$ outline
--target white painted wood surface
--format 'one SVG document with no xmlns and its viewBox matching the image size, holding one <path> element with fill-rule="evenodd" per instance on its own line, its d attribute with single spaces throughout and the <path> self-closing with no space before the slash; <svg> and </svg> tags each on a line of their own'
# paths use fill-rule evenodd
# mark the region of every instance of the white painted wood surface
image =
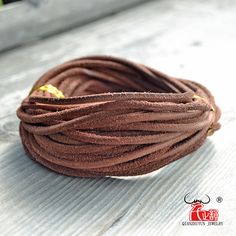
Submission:
<svg viewBox="0 0 236 236">
<path fill-rule="evenodd" d="M 26 44 L 30 42 L 40 40 L 41 38 L 73 28 L 106 16 L 127 8 L 134 6 L 144 1 L 145 0 L 128 0 L 124 1 L 110 0 L 91 0 L 87 1 L 81 0 L 25 0 L 23 1 L 17 2 L 5 5 L 0 7 L 0 48 L 0 52 L 13 47 Z"/>
<path fill-rule="evenodd" d="M 165 1 L 154 1 L 68 32 L 0 55 L 0 205 L 0 235 L 48 235 L 88 236 L 99 235 L 192 235 L 236 235 L 235 219 L 236 183 L 236 117 L 235 86 L 236 71 L 235 66 L 236 44 L 236 4 L 235 0 L 220 1 L 169 0 Z M 21 101 L 27 94 L 35 80 L 45 71 L 55 65 L 72 58 L 83 56 L 89 54 L 109 54 L 124 57 L 147 64 L 174 76 L 191 79 L 204 84 L 213 92 L 219 105 L 222 109 L 222 129 L 209 138 L 198 151 L 155 172 L 142 177 L 128 178 L 115 178 L 85 179 L 66 177 L 52 172 L 32 161 L 24 154 L 18 133 L 18 122 L 15 112 Z M 215 208 L 219 210 L 219 220 L 224 222 L 224 226 L 182 226 L 182 221 L 187 221 L 190 208 L 183 200 L 184 195 L 189 192 L 194 196 L 208 194 L 211 198 L 211 203 L 205 206 L 206 209 Z M 224 199 L 222 203 L 215 202 L 218 195 Z"/>
</svg>

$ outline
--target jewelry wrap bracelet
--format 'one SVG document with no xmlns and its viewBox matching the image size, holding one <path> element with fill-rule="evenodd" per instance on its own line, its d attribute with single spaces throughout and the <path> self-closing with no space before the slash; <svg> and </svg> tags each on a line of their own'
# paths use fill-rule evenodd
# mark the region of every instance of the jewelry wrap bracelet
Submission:
<svg viewBox="0 0 236 236">
<path fill-rule="evenodd" d="M 220 117 L 220 110 L 216 104 L 212 95 L 205 87 L 198 83 L 187 80 L 173 78 L 146 66 L 123 59 L 106 56 L 89 56 L 67 62 L 50 70 L 35 83 L 30 93 L 23 101 L 17 112 L 20 121 L 20 134 L 24 148 L 31 158 L 52 170 L 67 175 L 85 177 L 114 176 L 131 176 L 144 174 L 154 171 L 198 149 L 209 135 L 220 128 L 218 121 Z"/>
</svg>

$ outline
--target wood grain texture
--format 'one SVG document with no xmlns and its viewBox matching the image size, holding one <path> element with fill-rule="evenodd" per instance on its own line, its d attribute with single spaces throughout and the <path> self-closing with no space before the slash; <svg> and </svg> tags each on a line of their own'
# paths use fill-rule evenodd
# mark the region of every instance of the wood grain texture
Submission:
<svg viewBox="0 0 236 236">
<path fill-rule="evenodd" d="M 236 41 L 236 2 L 232 0 L 222 1 L 166 0 L 168 1 L 155 1 L 106 18 L 63 34 L 5 53 L 0 55 L 0 185 L 0 235 L 48 235 L 77 235 L 81 236 L 94 235 L 218 235 L 236 235 L 234 212 L 236 197 L 235 185 L 236 177 L 235 171 L 236 165 L 236 106 L 234 97 Z M 89 54 L 108 54 L 125 57 L 154 67 L 168 74 L 197 81 L 207 86 L 215 96 L 217 103 L 222 109 L 222 129 L 208 139 L 198 151 L 155 172 L 142 177 L 86 179 L 67 177 L 52 172 L 30 160 L 23 151 L 18 133 L 18 121 L 14 112 L 38 77 L 49 68 L 69 59 Z M 217 208 L 219 212 L 219 220 L 224 222 L 224 226 L 182 226 L 182 221 L 187 221 L 190 207 L 184 203 L 183 198 L 188 191 L 199 196 L 207 193 L 213 201 L 206 208 Z M 223 197 L 223 202 L 218 204 L 215 200 L 217 196 Z"/>
<path fill-rule="evenodd" d="M 17 2 L 5 5 L 0 8 L 0 22 L 5 22 L 0 25 L 0 52 L 20 45 L 24 45 L 30 42 L 35 41 L 50 35 L 68 30 L 72 28 L 77 27 L 95 20 L 115 13 L 121 10 L 134 6 L 143 2 L 143 0 L 128 0 L 124 1 L 108 0 L 91 0 L 87 1 L 79 0 L 24 0 L 26 1 Z"/>
</svg>

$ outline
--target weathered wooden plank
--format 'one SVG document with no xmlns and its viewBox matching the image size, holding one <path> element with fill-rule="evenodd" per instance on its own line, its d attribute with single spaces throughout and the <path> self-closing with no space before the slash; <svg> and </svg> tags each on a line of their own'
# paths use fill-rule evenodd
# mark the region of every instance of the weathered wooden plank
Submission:
<svg viewBox="0 0 236 236">
<path fill-rule="evenodd" d="M 0 9 L 0 32 L 0 51 L 24 44 L 29 43 L 27 42 L 38 40 L 49 35 L 55 34 L 95 20 L 102 17 L 113 14 L 121 10 L 138 4 L 143 2 L 143 0 L 128 0 L 124 1 L 106 0 L 92 0 L 88 1 L 78 0 L 49 0 L 45 1 L 41 0 L 29 0 L 2 6 Z"/>
</svg>

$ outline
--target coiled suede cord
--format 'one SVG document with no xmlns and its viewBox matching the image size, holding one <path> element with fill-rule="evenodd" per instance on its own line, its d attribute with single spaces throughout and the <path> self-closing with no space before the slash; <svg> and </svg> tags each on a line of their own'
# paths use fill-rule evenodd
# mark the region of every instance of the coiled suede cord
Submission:
<svg viewBox="0 0 236 236">
<path fill-rule="evenodd" d="M 42 76 L 35 84 L 30 95 L 25 98 L 17 111 L 17 115 L 20 119 L 20 133 L 23 145 L 30 157 L 45 166 L 57 172 L 67 175 L 85 177 L 112 176 L 130 176 L 144 174 L 158 169 L 192 152 L 200 147 L 208 135 L 221 127 L 218 121 L 220 117 L 220 109 L 216 106 L 213 96 L 204 86 L 192 81 L 170 77 L 152 68 L 123 59 L 106 56 L 90 56 L 67 62 L 52 69 Z M 54 92 L 49 89 L 45 89 L 45 85 L 51 87 L 58 91 Z"/>
</svg>

